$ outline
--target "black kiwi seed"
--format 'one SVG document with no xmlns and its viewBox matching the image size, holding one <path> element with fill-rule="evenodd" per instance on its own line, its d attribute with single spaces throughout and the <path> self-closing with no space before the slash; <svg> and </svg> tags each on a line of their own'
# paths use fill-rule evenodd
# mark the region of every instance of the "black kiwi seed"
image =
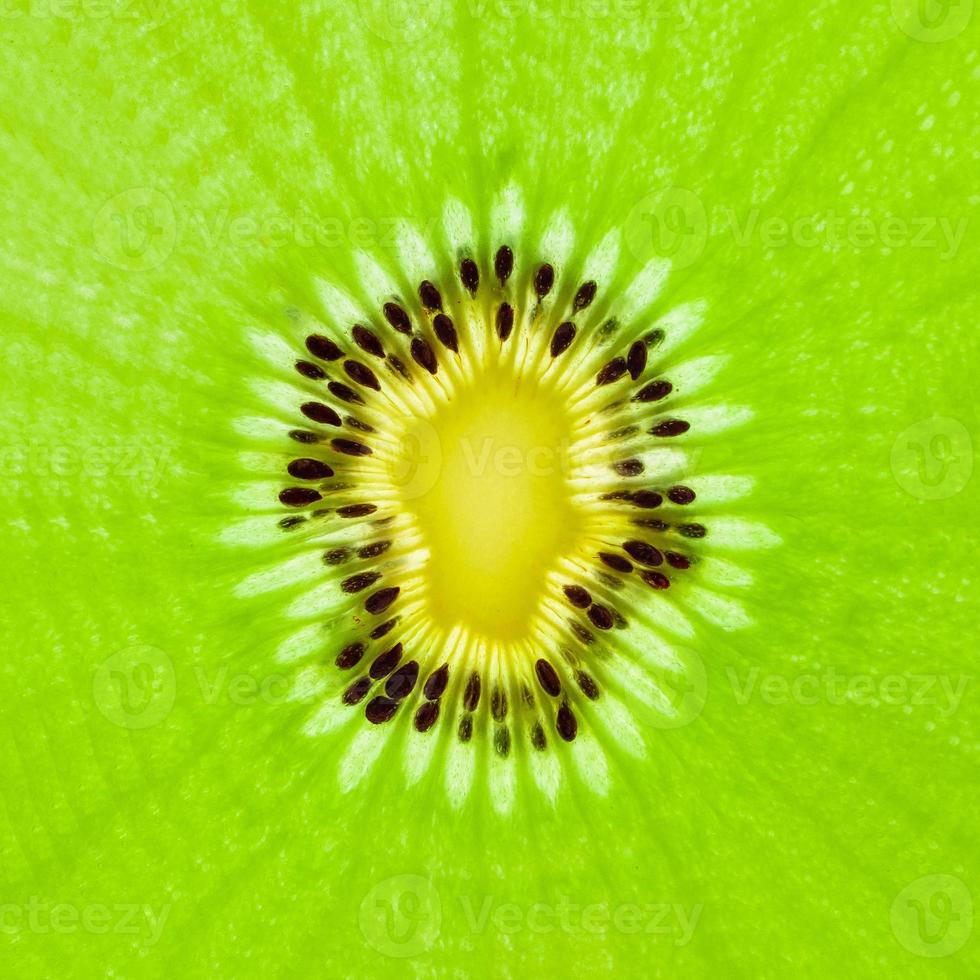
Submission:
<svg viewBox="0 0 980 980">
<path fill-rule="evenodd" d="M 598 699 L 600 693 L 598 687 L 592 677 L 584 672 L 580 671 L 576 673 L 576 679 L 579 686 L 586 697 L 593 701 Z"/>
<path fill-rule="evenodd" d="M 514 323 L 514 312 L 512 307 L 508 303 L 504 303 L 497 309 L 496 320 L 496 328 L 498 336 L 502 341 L 506 341 L 510 335 L 512 331 Z"/>
<path fill-rule="evenodd" d="M 495 732 L 494 742 L 495 750 L 500 757 L 506 758 L 509 753 L 511 743 L 509 730 L 505 727 L 498 727 Z"/>
<path fill-rule="evenodd" d="M 423 280 L 418 287 L 418 293 L 421 303 L 427 310 L 434 311 L 439 311 L 443 310 L 441 294 L 435 285 L 428 280 Z"/>
<path fill-rule="evenodd" d="M 306 346 L 308 351 L 314 356 L 322 360 L 333 361 L 338 359 L 343 356 L 343 352 L 339 346 L 333 341 L 328 338 L 321 335 L 314 334 L 306 337 Z"/>
<path fill-rule="evenodd" d="M 555 275 L 553 266 L 547 263 L 540 265 L 535 275 L 534 284 L 535 294 L 541 299 L 548 295 L 553 287 Z"/>
<path fill-rule="evenodd" d="M 663 502 L 663 496 L 655 491 L 645 490 L 632 493 L 631 501 L 635 506 L 644 509 L 653 509 L 660 506 Z"/>
<path fill-rule="evenodd" d="M 662 380 L 657 380 L 649 383 L 633 396 L 633 401 L 647 403 L 661 400 L 671 392 L 673 387 L 670 381 Z"/>
<path fill-rule="evenodd" d="M 626 574 L 632 572 L 633 566 L 628 560 L 619 555 L 605 552 L 601 552 L 597 555 L 605 565 L 614 570 Z"/>
<path fill-rule="evenodd" d="M 404 363 L 400 358 L 393 354 L 389 354 L 386 360 L 389 367 L 397 373 L 401 377 L 410 383 L 414 383 L 413 379 Z"/>
<path fill-rule="evenodd" d="M 365 651 L 365 645 L 361 642 L 353 642 L 345 647 L 338 655 L 335 662 L 337 667 L 344 670 L 350 669 L 358 664 L 362 658 Z"/>
<path fill-rule="evenodd" d="M 289 530 L 305 522 L 306 518 L 302 516 L 294 516 L 281 519 L 278 523 L 279 527 L 284 530 Z"/>
<path fill-rule="evenodd" d="M 372 451 L 369 447 L 359 442 L 340 438 L 331 439 L 331 447 L 338 452 L 355 457 L 361 457 L 371 455 Z"/>
<path fill-rule="evenodd" d="M 392 302 L 384 303 L 383 310 L 383 314 L 388 323 L 398 332 L 408 335 L 412 333 L 411 323 L 408 314 L 402 307 L 397 304 Z"/>
<path fill-rule="evenodd" d="M 419 664 L 415 661 L 411 661 L 399 667 L 388 679 L 385 686 L 385 692 L 388 697 L 397 700 L 403 699 L 413 690 L 418 679 L 419 671 Z"/>
<path fill-rule="evenodd" d="M 413 360 L 431 374 L 435 375 L 438 368 L 438 363 L 434 352 L 431 346 L 425 338 L 420 337 L 416 337 L 411 340 L 410 352 Z"/>
<path fill-rule="evenodd" d="M 576 312 L 586 308 L 591 304 L 596 294 L 597 288 L 596 281 L 590 280 L 582 284 L 577 291 L 573 301 L 573 308 Z"/>
<path fill-rule="evenodd" d="M 534 748 L 539 751 L 544 750 L 547 744 L 544 730 L 539 722 L 535 722 L 531 732 L 531 741 Z"/>
<path fill-rule="evenodd" d="M 592 600 L 590 595 L 587 590 L 580 586 L 574 585 L 567 585 L 563 587 L 563 592 L 571 605 L 577 608 L 586 608 L 591 604 Z"/>
<path fill-rule="evenodd" d="M 429 676 L 424 685 L 423 689 L 424 697 L 430 701 L 436 701 L 442 696 L 448 684 L 449 672 L 448 664 L 443 664 Z"/>
<path fill-rule="evenodd" d="M 599 629 L 604 630 L 608 630 L 612 628 L 614 621 L 612 612 L 606 607 L 600 604 L 593 604 L 587 611 L 588 619 Z"/>
<path fill-rule="evenodd" d="M 495 687 L 491 696 L 491 710 L 493 717 L 496 721 L 503 721 L 506 717 L 508 704 L 506 694 L 500 689 Z"/>
<path fill-rule="evenodd" d="M 569 620 L 569 625 L 576 637 L 585 645 L 589 645 L 593 643 L 595 638 L 592 633 L 575 620 Z"/>
<path fill-rule="evenodd" d="M 659 437 L 673 437 L 687 432 L 690 428 L 690 424 L 686 421 L 678 419 L 667 419 L 654 426 L 649 430 L 650 434 Z"/>
<path fill-rule="evenodd" d="M 297 360 L 294 366 L 297 372 L 303 376 L 313 380 L 321 380 L 326 377 L 326 373 L 318 366 L 310 362 L 303 360 Z"/>
<path fill-rule="evenodd" d="M 612 467 L 617 474 L 621 476 L 628 477 L 640 475 L 644 472 L 644 464 L 641 459 L 632 458 L 624 460 L 618 461 Z"/>
<path fill-rule="evenodd" d="M 561 683 L 557 673 L 549 662 L 543 659 L 539 659 L 535 665 L 535 669 L 539 682 L 544 690 L 552 697 L 558 696 L 561 690 Z"/>
<path fill-rule="evenodd" d="M 670 585 L 670 580 L 663 574 L 655 571 L 641 570 L 640 575 L 644 582 L 656 589 L 661 590 L 668 588 Z"/>
<path fill-rule="evenodd" d="M 567 703 L 563 703 L 559 709 L 556 719 L 556 729 L 563 740 L 567 742 L 573 741 L 577 733 L 577 723 L 575 717 Z"/>
<path fill-rule="evenodd" d="M 554 358 L 565 352 L 571 345 L 574 339 L 577 329 L 574 323 L 570 321 L 565 321 L 559 325 L 556 329 L 552 338 L 550 348 L 551 356 Z"/>
<path fill-rule="evenodd" d="M 369 329 L 363 325 L 357 324 L 352 329 L 352 336 L 357 346 L 367 353 L 380 358 L 385 357 L 385 352 L 382 344 L 379 338 Z"/>
<path fill-rule="evenodd" d="M 460 722 L 458 730 L 458 736 L 460 741 L 465 743 L 470 740 L 472 733 L 472 720 L 470 716 L 464 716 Z"/>
<path fill-rule="evenodd" d="M 414 725 L 417 731 L 422 732 L 428 731 L 435 723 L 438 718 L 440 708 L 438 701 L 429 701 L 422 704 L 417 710 L 414 721 Z"/>
<path fill-rule="evenodd" d="M 341 419 L 338 413 L 331 407 L 319 402 L 307 402 L 300 406 L 301 412 L 308 418 L 319 423 L 337 426 L 341 426 Z"/>
<path fill-rule="evenodd" d="M 334 475 L 333 469 L 321 461 L 308 458 L 300 458 L 290 461 L 287 468 L 290 475 L 298 479 L 305 479 L 309 480 L 329 478 Z"/>
<path fill-rule="evenodd" d="M 596 377 L 596 386 L 602 386 L 607 385 L 619 379 L 626 373 L 627 367 L 627 363 L 625 359 L 621 357 L 615 357 L 608 362 L 601 368 Z"/>
<path fill-rule="evenodd" d="M 631 378 L 634 382 L 639 379 L 646 367 L 648 357 L 646 344 L 642 341 L 635 341 L 630 348 L 626 359 L 627 367 Z"/>
<path fill-rule="evenodd" d="M 361 504 L 346 505 L 338 508 L 336 512 L 340 517 L 345 519 L 358 518 L 370 515 L 377 511 L 377 506 L 373 504 L 365 503 Z"/>
<path fill-rule="evenodd" d="M 464 707 L 469 711 L 474 711 L 479 703 L 481 691 L 480 675 L 474 671 L 470 677 L 465 690 L 463 700 Z"/>
<path fill-rule="evenodd" d="M 340 400 L 349 403 L 363 405 L 364 403 L 360 395 L 351 388 L 341 382 L 336 381 L 328 382 L 328 388 L 333 395 Z"/>
<path fill-rule="evenodd" d="M 671 567 L 682 570 L 690 567 L 690 559 L 686 556 L 676 552 L 669 551 L 665 553 L 666 560 Z"/>
<path fill-rule="evenodd" d="M 688 538 L 702 538 L 707 534 L 706 529 L 702 524 L 686 524 L 678 526 L 678 530 L 681 535 Z"/>
<path fill-rule="evenodd" d="M 341 587 L 343 592 L 350 594 L 355 594 L 362 591 L 372 585 L 381 578 L 380 573 L 374 572 L 364 572 L 349 577 L 341 582 Z"/>
<path fill-rule="evenodd" d="M 359 548 L 357 553 L 359 557 L 364 559 L 377 557 L 386 552 L 391 547 L 391 541 L 383 540 L 366 545 Z"/>
<path fill-rule="evenodd" d="M 317 501 L 322 499 L 321 494 L 314 489 L 308 488 L 293 487 L 285 489 L 279 493 L 278 499 L 284 504 L 288 506 L 303 506 Z"/>
<path fill-rule="evenodd" d="M 365 604 L 365 609 L 374 616 L 385 611 L 395 601 L 400 591 L 400 587 L 387 587 L 372 594 L 367 600 Z"/>
<path fill-rule="evenodd" d="M 668 499 L 674 503 L 680 505 L 685 505 L 689 504 L 695 500 L 696 496 L 695 492 L 688 487 L 678 485 L 670 488 L 667 492 Z"/>
<path fill-rule="evenodd" d="M 325 552 L 322 559 L 325 564 L 332 566 L 343 564 L 351 558 L 351 551 L 346 548 L 339 548 Z"/>
<path fill-rule="evenodd" d="M 662 520 L 653 518 L 638 518 L 631 521 L 635 526 L 647 528 L 658 531 L 665 530 L 670 526 Z"/>
<path fill-rule="evenodd" d="M 353 416 L 347 416 L 344 420 L 346 424 L 352 428 L 368 433 L 373 433 L 376 431 L 374 427 Z"/>
<path fill-rule="evenodd" d="M 374 724 L 381 724 L 391 719 L 397 710 L 398 702 L 389 698 L 379 695 L 372 699 L 365 708 L 365 715 L 367 720 Z"/>
<path fill-rule="evenodd" d="M 623 548 L 637 563 L 650 567 L 660 566 L 663 562 L 663 555 L 657 548 L 645 542 L 637 540 L 631 540 L 623 543 Z"/>
<path fill-rule="evenodd" d="M 510 247 L 504 245 L 499 248 L 495 256 L 494 265 L 496 275 L 502 286 L 510 276 L 513 268 L 513 253 Z"/>
<path fill-rule="evenodd" d="M 372 663 L 369 672 L 372 679 L 378 680 L 388 675 L 395 669 L 402 655 L 403 647 L 402 643 L 398 643 L 378 656 Z"/>
<path fill-rule="evenodd" d="M 360 702 L 368 692 L 371 686 L 371 680 L 367 677 L 361 677 L 352 683 L 345 691 L 343 695 L 343 702 L 349 705 L 354 705 Z"/>
<path fill-rule="evenodd" d="M 293 429 L 288 434 L 290 438 L 302 444 L 311 444 L 319 442 L 321 438 L 318 434 L 307 430 L 297 430 Z"/>
<path fill-rule="evenodd" d="M 454 325 L 450 317 L 440 312 L 435 318 L 433 322 L 434 331 L 440 342 L 448 349 L 455 353 L 458 352 L 458 336 Z"/>
<path fill-rule="evenodd" d="M 381 624 L 371 631 L 370 636 L 373 639 L 380 639 L 389 633 L 397 623 L 397 617 L 396 617 Z"/>
<path fill-rule="evenodd" d="M 470 258 L 464 258 L 460 264 L 460 277 L 464 286 L 471 294 L 475 294 L 479 285 L 479 270 L 475 262 Z"/>
<path fill-rule="evenodd" d="M 360 362 L 352 360 L 348 360 L 344 362 L 344 368 L 349 377 L 358 384 L 376 390 L 380 390 L 380 384 L 376 376 L 370 367 Z"/>
<path fill-rule="evenodd" d="M 521 692 L 524 703 L 529 707 L 533 707 L 534 703 L 534 696 L 527 684 L 523 684 Z"/>
<path fill-rule="evenodd" d="M 633 495 L 632 491 L 621 490 L 623 491 L 617 491 L 607 492 L 600 495 L 599 499 L 603 501 L 627 501 L 632 499 Z"/>
</svg>

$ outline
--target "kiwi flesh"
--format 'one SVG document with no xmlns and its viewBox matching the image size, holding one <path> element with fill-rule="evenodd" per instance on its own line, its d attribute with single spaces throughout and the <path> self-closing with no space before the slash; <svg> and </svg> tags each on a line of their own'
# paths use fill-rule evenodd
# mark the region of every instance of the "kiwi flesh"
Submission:
<svg viewBox="0 0 980 980">
<path fill-rule="evenodd" d="M 977 18 L 914 4 L 731 7 L 651 4 L 199 4 L 10 4 L 2 17 L 4 206 L 0 207 L 4 352 L 0 644 L 5 653 L 0 971 L 9 976 L 547 975 L 751 976 L 976 974 L 975 635 L 976 237 L 973 233 Z M 484 486 L 523 489 L 506 510 L 525 538 L 476 537 L 486 562 L 456 533 L 469 503 L 490 522 Z M 590 432 L 610 455 L 582 481 L 591 457 L 568 451 Z M 628 353 L 653 330 L 645 372 L 633 382 Z M 384 679 L 371 678 L 371 664 L 401 642 L 401 660 Z M 646 564 L 651 547 L 690 558 L 690 568 Z M 521 500 L 568 520 L 522 523 Z M 479 665 L 480 688 L 452 665 L 457 650 Z M 385 586 L 401 590 L 377 615 L 363 604 Z M 690 429 L 650 434 L 661 408 Z M 557 718 L 566 698 L 576 737 L 563 739 Z M 616 533 L 599 543 L 586 533 L 602 519 Z M 464 588 L 487 572 L 486 604 Z M 369 690 L 352 706 L 342 696 L 359 679 Z M 591 280 L 596 294 L 577 312 L 574 297 Z M 512 578 L 489 575 L 513 555 Z"/>
<path fill-rule="evenodd" d="M 540 256 L 524 262 L 508 244 L 499 244 L 483 266 L 472 245 L 459 253 L 452 278 L 423 278 L 412 295 L 390 294 L 342 332 L 327 307 L 322 327 L 310 327 L 317 315 L 299 315 L 309 333 L 296 356 L 296 428 L 283 433 L 283 452 L 293 454 L 288 439 L 301 442 L 303 454 L 287 461 L 278 500 L 289 513 L 277 521 L 301 549 L 323 548 L 323 584 L 333 590 L 327 650 L 334 704 L 374 725 L 410 725 L 430 738 L 487 741 L 498 758 L 520 760 L 575 740 L 601 697 L 624 698 L 616 660 L 651 647 L 660 597 L 695 580 L 707 529 L 698 517 L 697 493 L 684 479 L 697 431 L 685 417 L 697 402 L 663 372 L 663 353 L 673 339 L 644 308 L 652 299 L 634 290 L 632 314 L 624 320 L 618 298 L 604 295 L 598 282 Z"/>
</svg>

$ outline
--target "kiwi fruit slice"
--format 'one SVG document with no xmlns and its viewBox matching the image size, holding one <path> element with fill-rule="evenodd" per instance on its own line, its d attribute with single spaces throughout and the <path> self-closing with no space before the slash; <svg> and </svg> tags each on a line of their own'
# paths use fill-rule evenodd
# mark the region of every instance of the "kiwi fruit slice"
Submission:
<svg viewBox="0 0 980 980">
<path fill-rule="evenodd" d="M 516 4 L 196 5 L 11 4 L 3 17 L 3 264 L 4 736 L 0 969 L 11 976 L 331 975 L 719 975 L 977 973 L 975 581 L 976 295 L 976 19 L 967 3 L 929 11 L 918 4 L 704 9 L 686 4 Z"/>
</svg>

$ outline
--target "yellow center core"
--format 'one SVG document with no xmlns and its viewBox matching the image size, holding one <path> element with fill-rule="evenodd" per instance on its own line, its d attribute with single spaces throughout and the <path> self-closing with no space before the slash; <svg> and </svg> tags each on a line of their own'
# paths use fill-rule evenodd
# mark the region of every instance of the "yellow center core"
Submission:
<svg viewBox="0 0 980 980">
<path fill-rule="evenodd" d="M 443 404 L 427 420 L 415 422 L 405 443 L 415 448 L 405 505 L 416 517 L 422 541 L 430 556 L 427 571 L 429 613 L 436 623 L 447 628 L 460 626 L 497 642 L 524 638 L 542 597 L 545 578 L 563 554 L 570 554 L 584 525 L 570 491 L 568 448 L 572 440 L 572 421 L 564 401 L 538 384 L 523 384 L 508 371 L 489 369 Z"/>
</svg>

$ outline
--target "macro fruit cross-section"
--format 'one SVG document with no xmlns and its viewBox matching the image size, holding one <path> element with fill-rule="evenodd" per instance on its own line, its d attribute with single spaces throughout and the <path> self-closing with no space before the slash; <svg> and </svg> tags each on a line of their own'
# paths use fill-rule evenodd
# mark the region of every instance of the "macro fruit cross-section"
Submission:
<svg viewBox="0 0 980 980">
<path fill-rule="evenodd" d="M 415 783 L 434 762 L 443 766 L 445 791 L 460 806 L 476 779 L 495 782 L 494 806 L 505 811 L 513 804 L 515 768 L 527 770 L 541 791 L 553 798 L 566 771 L 578 772 L 592 791 L 608 792 L 605 751 L 609 742 L 635 756 L 645 754 L 639 730 L 654 715 L 665 727 L 678 722 L 670 685 L 688 683 L 684 649 L 704 617 L 732 629 L 749 621 L 739 600 L 752 575 L 723 556 L 750 528 L 733 521 L 726 503 L 751 492 L 752 481 L 699 466 L 702 448 L 752 419 L 752 409 L 704 394 L 725 359 L 676 353 L 704 316 L 704 302 L 666 310 L 658 299 L 670 263 L 655 257 L 629 280 L 619 272 L 621 235 L 612 229 L 576 262 L 527 241 L 499 244 L 489 229 L 453 243 L 439 260 L 429 242 L 421 273 L 408 267 L 389 274 L 367 252 L 354 256 L 366 304 L 324 276 L 312 307 L 283 306 L 295 338 L 293 350 L 280 346 L 279 373 L 293 367 L 293 419 L 278 429 L 283 452 L 276 524 L 310 566 L 318 555 L 321 566 L 297 618 L 307 619 L 305 656 L 323 698 L 312 729 L 358 743 L 360 724 L 412 730 L 404 777 Z M 475 226 L 459 200 L 445 205 L 446 228 Z M 524 195 L 512 186 L 501 192 L 499 209 L 521 213 Z M 340 771 L 343 789 L 370 772 L 368 764 Z M 779 538 L 760 525 L 752 529 L 757 546 L 774 546 Z"/>
<path fill-rule="evenodd" d="M 0 975 L 16 977 L 455 977 L 978 976 L 977 796 L 978 434 L 977 160 L 980 72 L 977 0 L 720 4 L 673 0 L 293 0 L 10 0 L 0 5 L 0 351 L 0 642 L 4 671 L 0 784 Z"/>
</svg>

